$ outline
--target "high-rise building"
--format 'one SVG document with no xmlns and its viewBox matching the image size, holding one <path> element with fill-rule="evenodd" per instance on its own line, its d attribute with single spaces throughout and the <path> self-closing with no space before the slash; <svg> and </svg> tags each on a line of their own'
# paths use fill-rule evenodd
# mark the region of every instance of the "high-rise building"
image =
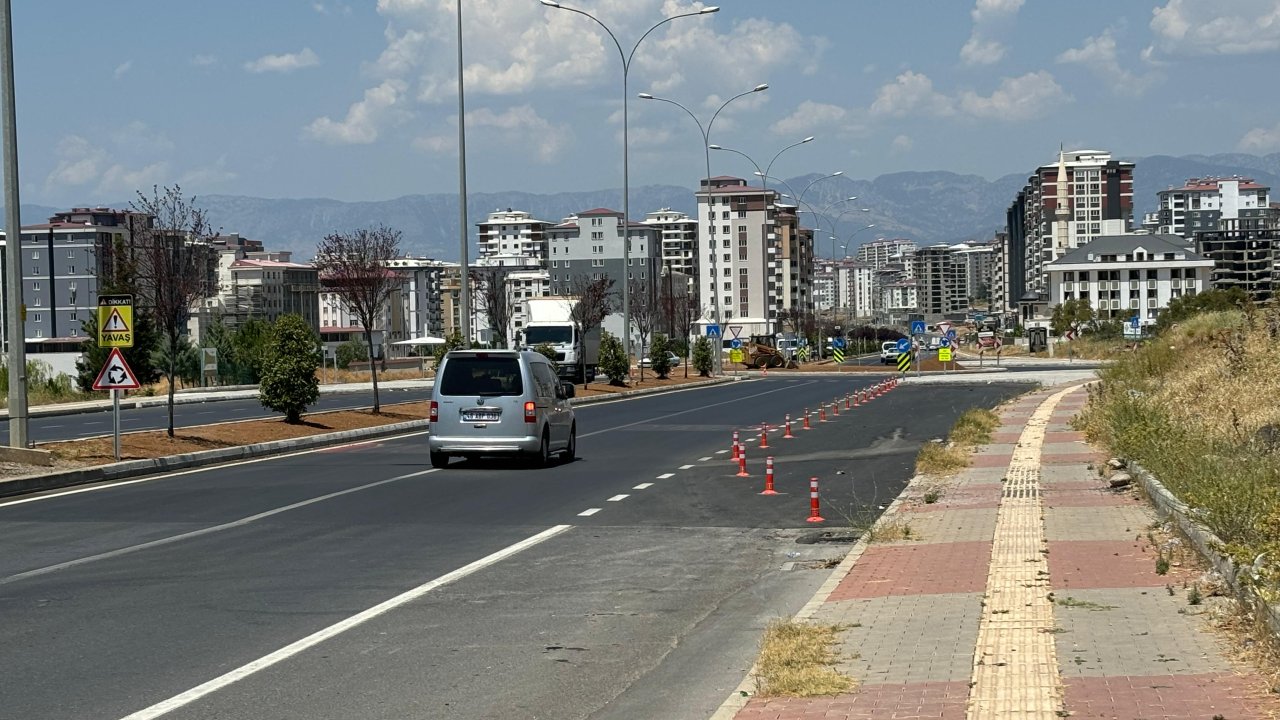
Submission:
<svg viewBox="0 0 1280 720">
<path fill-rule="evenodd" d="M 795 207 L 778 204 L 775 219 L 776 251 L 770 265 L 777 265 L 770 288 L 779 301 L 776 310 L 792 315 L 812 313 L 814 307 L 813 286 L 814 264 L 814 244 L 813 229 L 801 227 Z M 780 331 L 776 326 L 774 332 Z"/>
<path fill-rule="evenodd" d="M 547 247 L 546 232 L 554 223 L 534 218 L 529 212 L 508 208 L 491 212 L 486 219 L 478 224 L 478 249 L 480 258 L 502 255 L 515 255 L 535 258 L 544 263 L 547 258 Z"/>
<path fill-rule="evenodd" d="M 623 258 L 624 224 L 622 212 L 604 208 L 596 208 L 573 215 L 547 230 L 552 292 L 556 295 L 568 295 L 574 277 L 581 275 L 592 277 L 608 276 L 615 281 L 614 292 L 621 292 L 623 283 L 636 280 L 647 287 L 658 281 L 661 253 L 659 228 L 632 221 L 624 234 L 629 245 L 628 261 Z"/>
<path fill-rule="evenodd" d="M 920 248 L 915 251 L 914 274 L 918 295 L 918 311 L 928 320 L 941 319 L 945 316 L 963 313 L 968 309 L 969 261 L 967 257 L 952 246 L 943 243 Z"/>
<path fill-rule="evenodd" d="M 698 221 L 684 213 L 664 208 L 647 214 L 643 223 L 652 226 L 658 231 L 662 264 L 671 272 L 677 272 L 692 278 L 697 276 L 698 253 L 697 238 Z M 692 290 L 696 292 L 696 286 Z"/>
<path fill-rule="evenodd" d="M 1114 160 L 1107 151 L 1079 150 L 1059 153 L 1058 162 L 1038 167 L 1006 213 L 1008 239 L 1000 252 L 998 275 L 1004 285 L 995 293 L 1003 311 L 1012 311 L 1027 293 L 1047 293 L 1046 264 L 1102 235 L 1120 235 L 1130 231 L 1133 220 L 1133 163 Z"/>
<path fill-rule="evenodd" d="M 1191 178 L 1181 187 L 1158 192 L 1159 203 L 1157 232 L 1188 237 L 1200 232 L 1214 232 L 1227 229 L 1240 230 L 1253 230 L 1267 227 L 1276 213 L 1269 205 L 1269 187 L 1259 184 L 1252 179 L 1235 176 L 1231 178 Z"/>
<path fill-rule="evenodd" d="M 1276 297 L 1276 287 L 1280 280 L 1280 228 L 1273 226 L 1269 228 L 1244 230 L 1230 229 L 1194 234 L 1196 252 L 1214 262 L 1211 279 L 1214 289 L 1239 288 L 1254 300 L 1260 302 Z"/>
<path fill-rule="evenodd" d="M 404 285 L 400 297 L 403 307 L 403 313 L 409 332 L 409 339 L 427 336 L 445 338 L 449 335 L 446 327 L 444 277 L 451 270 L 456 272 L 458 264 L 424 257 L 405 256 L 388 261 L 388 267 L 392 268 L 404 278 Z"/>
<path fill-rule="evenodd" d="M 868 265 L 877 270 L 890 263 L 901 263 L 910 264 L 909 259 L 910 255 L 915 252 L 918 246 L 915 241 L 900 238 L 892 239 L 879 239 L 865 244 L 859 247 L 855 256 L 858 261 Z"/>
<path fill-rule="evenodd" d="M 700 297 L 705 306 L 714 309 L 718 300 L 721 322 L 743 326 L 743 336 L 773 334 L 775 320 L 784 303 L 781 288 L 782 272 L 778 258 L 780 254 L 775 223 L 777 192 L 747 185 L 744 179 L 730 176 L 718 176 L 703 180 L 697 195 L 698 204 Z"/>
</svg>

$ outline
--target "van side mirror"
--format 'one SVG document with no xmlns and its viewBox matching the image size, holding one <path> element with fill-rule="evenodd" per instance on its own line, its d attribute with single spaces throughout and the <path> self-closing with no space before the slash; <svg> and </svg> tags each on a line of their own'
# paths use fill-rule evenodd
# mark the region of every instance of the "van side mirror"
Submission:
<svg viewBox="0 0 1280 720">
<path fill-rule="evenodd" d="M 560 383 L 558 396 L 562 399 L 567 399 L 575 397 L 575 384 L 568 382 Z"/>
</svg>

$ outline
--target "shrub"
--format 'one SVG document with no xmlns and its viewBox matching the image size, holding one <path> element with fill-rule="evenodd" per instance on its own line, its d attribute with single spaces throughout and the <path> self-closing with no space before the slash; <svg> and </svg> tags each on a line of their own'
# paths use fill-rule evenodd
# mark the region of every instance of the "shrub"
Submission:
<svg viewBox="0 0 1280 720">
<path fill-rule="evenodd" d="M 335 351 L 335 359 L 337 367 L 344 370 L 349 368 L 350 364 L 357 361 L 361 362 L 368 361 L 370 357 L 369 348 L 362 340 L 353 339 L 340 344 Z"/>
<path fill-rule="evenodd" d="M 668 354 L 670 346 L 668 338 L 663 333 L 656 333 L 651 344 L 649 353 L 650 361 L 650 366 L 659 379 L 666 379 L 671 369 L 672 365 Z"/>
<path fill-rule="evenodd" d="M 610 379 L 610 385 L 625 386 L 630 374 L 630 363 L 625 353 L 621 341 L 615 336 L 605 330 L 602 334 L 600 348 L 599 371 Z"/>
<path fill-rule="evenodd" d="M 693 367 L 703 377 L 709 377 L 713 368 L 712 342 L 704 336 L 698 338 L 694 345 L 693 354 Z"/>
<path fill-rule="evenodd" d="M 545 357 L 553 363 L 553 365 L 557 363 L 556 354 L 557 354 L 554 346 L 548 343 L 542 343 L 533 348 L 537 352 Z"/>
<path fill-rule="evenodd" d="M 263 406 L 285 414 L 285 422 L 292 424 L 300 423 L 302 412 L 319 398 L 317 371 L 320 364 L 319 340 L 312 328 L 299 315 L 284 315 L 273 326 L 271 349 L 266 361 L 258 397 Z"/>
</svg>

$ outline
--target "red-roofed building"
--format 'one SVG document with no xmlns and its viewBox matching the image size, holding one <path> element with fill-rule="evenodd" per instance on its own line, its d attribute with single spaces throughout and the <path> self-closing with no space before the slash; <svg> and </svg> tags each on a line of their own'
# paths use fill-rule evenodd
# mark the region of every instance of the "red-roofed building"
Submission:
<svg viewBox="0 0 1280 720">
<path fill-rule="evenodd" d="M 1191 237 L 1195 234 L 1223 230 L 1252 230 L 1267 227 L 1269 221 L 1274 222 L 1276 214 L 1269 206 L 1269 188 L 1250 178 L 1235 176 L 1228 178 L 1210 177 L 1189 179 L 1183 186 L 1158 192 L 1159 202 L 1157 233 Z"/>
<path fill-rule="evenodd" d="M 231 260 L 226 269 L 227 284 L 220 286 L 217 300 L 224 322 L 233 327 L 252 319 L 259 319 L 271 322 L 286 314 L 299 314 L 309 325 L 318 331 L 320 327 L 319 279 L 317 269 L 312 265 L 293 262 L 288 251 L 276 252 L 252 252 Z"/>
</svg>

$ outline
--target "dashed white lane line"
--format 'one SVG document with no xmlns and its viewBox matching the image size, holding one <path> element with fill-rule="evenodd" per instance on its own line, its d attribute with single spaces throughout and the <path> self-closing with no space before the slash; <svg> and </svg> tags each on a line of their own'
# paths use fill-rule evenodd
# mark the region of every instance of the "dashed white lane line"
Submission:
<svg viewBox="0 0 1280 720">
<path fill-rule="evenodd" d="M 712 455 L 711 456 L 703 457 L 699 458 L 699 462 L 705 462 L 713 459 Z"/>
<path fill-rule="evenodd" d="M 621 501 L 625 499 L 630 496 L 627 494 L 619 494 L 612 497 L 608 498 L 607 502 L 617 502 Z"/>
<path fill-rule="evenodd" d="M 328 640 L 420 598 L 441 587 L 466 577 L 524 551 L 571 529 L 571 525 L 557 525 L 460 568 L 454 570 L 298 640 L 282 648 L 173 697 L 127 716 L 124 720 L 151 720 L 165 715 L 305 651 Z"/>
<path fill-rule="evenodd" d="M 653 486 L 653 483 L 649 483 L 645 482 L 647 483 L 642 483 L 636 486 L 634 486 L 633 490 L 643 490 Z"/>
<path fill-rule="evenodd" d="M 718 454 L 724 454 L 728 452 L 728 450 L 723 449 L 715 451 L 717 455 Z"/>
<path fill-rule="evenodd" d="M 578 515 L 582 517 L 586 517 L 591 516 L 599 512 L 602 508 L 590 508 L 586 510 L 578 514 Z"/>
<path fill-rule="evenodd" d="M 686 470 L 691 469 L 696 466 L 690 464 L 686 464 L 679 467 L 680 470 Z"/>
<path fill-rule="evenodd" d="M 656 480 L 657 479 L 668 479 L 674 476 L 674 473 L 664 473 L 664 474 L 657 476 Z"/>
</svg>

